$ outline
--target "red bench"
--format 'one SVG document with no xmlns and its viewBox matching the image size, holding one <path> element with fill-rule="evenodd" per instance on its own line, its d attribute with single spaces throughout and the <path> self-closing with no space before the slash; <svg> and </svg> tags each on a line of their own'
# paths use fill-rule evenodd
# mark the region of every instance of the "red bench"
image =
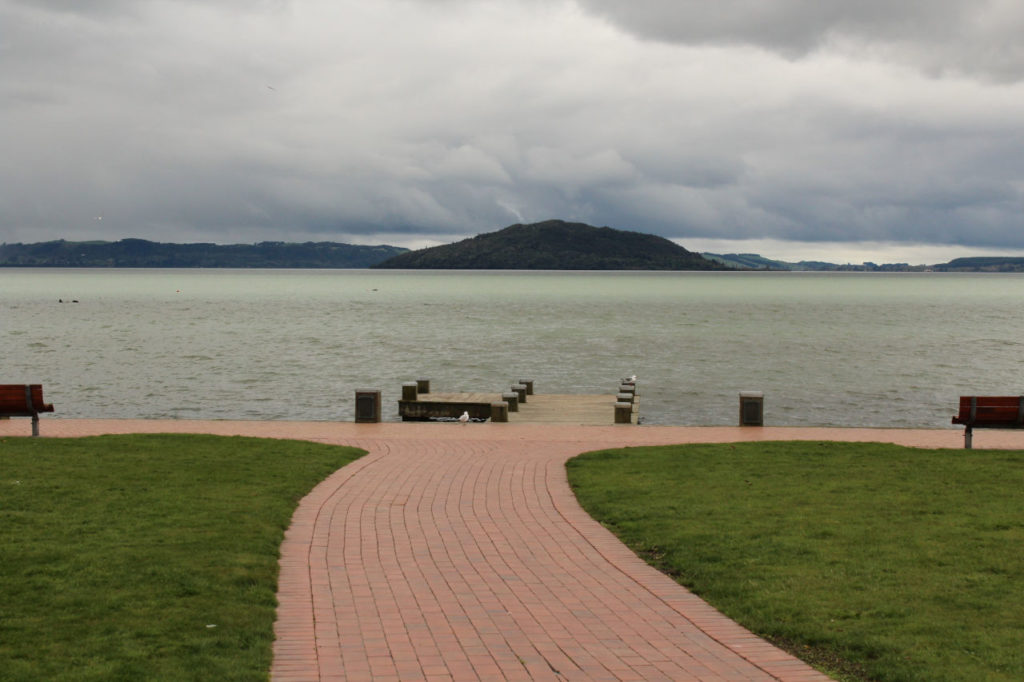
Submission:
<svg viewBox="0 0 1024 682">
<path fill-rule="evenodd" d="M 970 449 L 972 445 L 972 434 L 973 428 L 986 428 L 1017 429 L 1024 428 L 1024 396 L 960 396 L 959 414 L 951 419 L 953 424 L 961 424 L 965 426 L 965 448 Z"/>
<path fill-rule="evenodd" d="M 39 436 L 39 412 L 54 412 L 53 405 L 44 403 L 42 395 L 42 386 L 38 384 L 28 385 L 17 384 L 13 385 L 0 385 L 0 417 L 23 416 L 32 418 L 32 436 Z"/>
</svg>

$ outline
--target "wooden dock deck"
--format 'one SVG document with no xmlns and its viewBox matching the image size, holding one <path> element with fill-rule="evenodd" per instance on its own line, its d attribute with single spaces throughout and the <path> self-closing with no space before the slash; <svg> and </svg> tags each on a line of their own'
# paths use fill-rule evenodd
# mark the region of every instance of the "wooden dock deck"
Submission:
<svg viewBox="0 0 1024 682">
<path fill-rule="evenodd" d="M 616 402 L 616 396 L 612 394 L 604 395 L 587 395 L 535 394 L 528 397 L 528 401 L 518 406 L 518 412 L 509 412 L 509 423 L 538 423 L 584 425 L 608 425 L 614 423 L 614 406 Z M 634 402 L 634 415 L 638 406 Z"/>
<path fill-rule="evenodd" d="M 610 425 L 615 424 L 615 406 L 617 399 L 616 394 L 538 394 L 527 395 L 526 403 L 520 402 L 517 411 L 509 411 L 508 418 L 509 423 L 533 424 Z M 400 400 L 400 413 L 404 419 L 455 418 L 467 411 L 473 419 L 489 419 L 491 412 L 491 404 L 502 401 L 501 393 L 459 393 L 434 392 L 418 394 L 415 401 Z M 637 423 L 638 399 L 634 399 L 631 423 Z"/>
</svg>

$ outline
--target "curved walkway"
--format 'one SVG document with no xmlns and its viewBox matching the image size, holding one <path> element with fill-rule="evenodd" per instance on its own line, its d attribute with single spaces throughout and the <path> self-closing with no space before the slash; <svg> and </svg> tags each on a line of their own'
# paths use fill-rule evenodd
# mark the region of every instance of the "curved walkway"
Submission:
<svg viewBox="0 0 1024 682">
<path fill-rule="evenodd" d="M 630 445 L 789 439 L 883 441 L 931 447 L 963 447 L 960 431 L 770 428 L 575 427 L 531 425 L 385 424 L 60 420 L 43 423 L 44 435 L 57 436 L 125 432 L 193 432 L 307 439 L 361 447 L 370 453 L 329 477 L 302 500 L 283 543 L 272 679 L 278 682 L 306 680 L 563 680 L 822 680 L 828 678 L 748 632 L 636 557 L 579 507 L 567 483 L 564 462 L 586 450 Z M 986 447 L 1024 447 L 1024 435 L 1014 432 L 987 432 L 980 439 Z M 0 424 L 0 436 L 18 432 L 14 421 Z"/>
</svg>

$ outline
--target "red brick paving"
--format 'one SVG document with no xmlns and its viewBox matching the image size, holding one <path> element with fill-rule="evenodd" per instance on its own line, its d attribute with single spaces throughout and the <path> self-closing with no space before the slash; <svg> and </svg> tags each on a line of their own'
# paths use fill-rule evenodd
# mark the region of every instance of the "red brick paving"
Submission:
<svg viewBox="0 0 1024 682">
<path fill-rule="evenodd" d="M 564 462 L 586 450 L 629 445 L 788 439 L 882 441 L 930 447 L 962 447 L 961 431 L 707 427 L 583 427 L 507 424 L 353 424 L 349 423 L 49 420 L 42 421 L 43 436 L 71 436 L 121 432 L 184 432 L 310 439 L 365 448 L 369 454 L 330 476 L 301 501 L 283 543 L 272 678 L 275 682 L 318 680 L 823 680 L 828 678 L 741 628 L 667 577 L 646 565 L 579 507 L 567 483 Z M 975 438 L 987 447 L 1024 448 L 1024 433 L 992 431 Z M 0 436 L 22 433 L 20 420 L 0 423 Z"/>
</svg>

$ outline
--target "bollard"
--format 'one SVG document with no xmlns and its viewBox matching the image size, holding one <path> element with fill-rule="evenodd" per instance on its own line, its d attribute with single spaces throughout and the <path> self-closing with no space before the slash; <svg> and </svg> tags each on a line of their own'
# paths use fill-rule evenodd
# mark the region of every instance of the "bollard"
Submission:
<svg viewBox="0 0 1024 682">
<path fill-rule="evenodd" d="M 501 400 L 507 403 L 508 408 L 508 412 L 518 412 L 519 398 L 519 394 L 515 392 L 507 392 L 501 394 Z"/>
<path fill-rule="evenodd" d="M 524 385 L 526 388 L 526 395 L 534 395 L 534 379 L 519 379 L 518 383 Z"/>
<path fill-rule="evenodd" d="M 430 394 L 430 378 L 418 378 L 416 382 L 417 384 L 417 393 Z"/>
<path fill-rule="evenodd" d="M 632 404 L 628 402 L 616 402 L 614 408 L 614 424 L 630 424 L 632 416 Z"/>
<path fill-rule="evenodd" d="M 402 386 L 402 401 L 416 401 L 418 397 L 418 386 L 417 382 L 405 382 Z"/>
<path fill-rule="evenodd" d="M 355 395 L 355 423 L 379 423 L 381 420 L 381 390 L 356 390 Z"/>
<path fill-rule="evenodd" d="M 624 383 L 619 386 L 618 393 L 630 393 L 634 395 L 636 394 L 636 388 L 635 384 L 628 384 Z"/>
<path fill-rule="evenodd" d="M 491 402 L 491 421 L 497 423 L 509 421 L 509 414 L 510 406 L 506 401 Z"/>
<path fill-rule="evenodd" d="M 739 426 L 764 426 L 763 411 L 763 393 L 754 391 L 744 391 L 739 393 Z"/>
<path fill-rule="evenodd" d="M 527 401 L 527 390 L 525 384 L 515 384 L 511 386 L 512 391 L 516 392 L 518 395 L 519 402 L 524 405 Z"/>
<path fill-rule="evenodd" d="M 622 392 L 617 394 L 616 399 L 619 402 L 626 402 L 632 404 L 635 396 L 631 393 Z"/>
</svg>

